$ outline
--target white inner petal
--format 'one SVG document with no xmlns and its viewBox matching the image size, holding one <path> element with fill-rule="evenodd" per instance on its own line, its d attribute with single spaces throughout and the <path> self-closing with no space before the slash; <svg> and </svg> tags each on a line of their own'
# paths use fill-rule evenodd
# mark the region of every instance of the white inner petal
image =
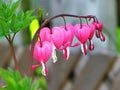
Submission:
<svg viewBox="0 0 120 90">
<path fill-rule="evenodd" d="M 85 55 L 84 48 L 83 44 L 81 44 L 81 50 L 84 55 Z M 88 48 L 86 42 L 85 45 L 86 51 Z"/>
<path fill-rule="evenodd" d="M 56 49 L 55 51 L 56 48 L 53 44 L 53 48 L 52 55 L 53 63 L 57 62 Z"/>
<path fill-rule="evenodd" d="M 68 46 L 67 48 L 67 61 L 68 59 L 70 54 L 70 50 Z"/>
<path fill-rule="evenodd" d="M 41 61 L 42 67 L 42 73 L 45 77 L 46 75 L 45 68 L 46 70 L 46 68 L 44 63 L 42 62 Z"/>
</svg>

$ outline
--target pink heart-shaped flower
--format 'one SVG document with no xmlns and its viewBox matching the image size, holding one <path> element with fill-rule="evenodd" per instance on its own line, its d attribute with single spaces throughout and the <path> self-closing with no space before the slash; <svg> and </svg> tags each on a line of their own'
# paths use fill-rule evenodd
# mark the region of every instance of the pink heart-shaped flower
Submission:
<svg viewBox="0 0 120 90">
<path fill-rule="evenodd" d="M 65 26 L 60 26 L 63 28 L 64 34 L 63 47 L 67 45 L 68 46 L 70 46 L 72 43 L 74 36 L 74 28 L 72 24 L 68 24 Z"/>
<path fill-rule="evenodd" d="M 61 45 L 62 46 L 64 38 L 64 31 L 62 30 L 65 30 L 61 27 L 53 27 L 52 30 L 52 40 L 54 44 L 57 49 L 60 49 Z"/>
<path fill-rule="evenodd" d="M 41 65 L 42 65 L 42 71 L 43 75 L 47 76 L 46 75 L 48 74 L 48 70 L 46 66 L 46 63 L 50 57 L 51 57 L 53 48 L 52 49 L 52 44 L 49 42 L 47 41 L 39 42 L 40 41 L 36 42 L 34 49 L 33 58 L 34 56 L 34 59 L 39 63 L 37 65 L 33 65 L 32 68 L 33 70 L 37 68 Z"/>
<path fill-rule="evenodd" d="M 90 29 L 88 25 L 82 25 L 82 26 L 81 28 L 80 24 L 76 24 L 75 27 L 75 34 L 77 38 L 80 42 L 84 44 L 88 39 L 90 35 Z"/>
<path fill-rule="evenodd" d="M 101 32 L 102 32 L 103 27 L 103 23 L 101 22 L 93 22 L 93 23 L 96 27 L 97 30 Z"/>
<path fill-rule="evenodd" d="M 47 41 L 51 42 L 51 38 L 50 29 L 46 27 L 45 27 L 41 29 L 40 32 L 39 37 L 40 35 L 41 42 L 46 41 Z"/>
<path fill-rule="evenodd" d="M 34 54 L 34 58 L 37 62 L 42 63 L 40 62 L 46 63 L 51 56 L 52 54 L 52 44 L 50 42 L 46 41 L 43 42 L 39 43 L 41 42 L 36 42 L 34 49 L 34 53 L 33 56 Z M 42 44 L 42 45 L 41 46 L 41 44 Z"/>
</svg>

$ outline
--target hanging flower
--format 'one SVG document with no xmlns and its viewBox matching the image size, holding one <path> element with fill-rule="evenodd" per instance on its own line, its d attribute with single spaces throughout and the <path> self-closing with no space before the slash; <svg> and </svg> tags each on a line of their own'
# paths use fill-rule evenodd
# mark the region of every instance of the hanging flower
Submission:
<svg viewBox="0 0 120 90">
<path fill-rule="evenodd" d="M 41 29 L 39 34 L 41 42 L 46 41 L 51 42 L 51 32 L 49 28 L 47 27 L 45 27 Z"/>
<path fill-rule="evenodd" d="M 45 77 L 48 73 L 48 69 L 46 67 L 46 62 L 48 61 L 52 54 L 52 44 L 51 43 L 47 41 L 42 41 L 44 42 L 37 41 L 39 42 L 36 42 L 34 49 L 33 58 L 34 56 L 35 61 L 39 62 L 38 63 L 37 65 L 33 65 L 32 68 L 33 69 L 34 69 L 40 66 L 41 64 L 42 66 L 42 72 L 44 76 L 45 74 Z"/>
<path fill-rule="evenodd" d="M 41 39 L 41 41 L 48 41 L 52 43 L 53 50 L 52 55 L 53 62 L 56 62 L 57 60 L 56 52 L 55 49 L 58 49 L 58 51 L 61 47 L 63 43 L 64 37 L 64 33 L 63 28 L 59 27 L 54 27 L 50 30 L 49 28 L 45 27 L 43 28 L 42 28 L 39 35 Z"/>
<path fill-rule="evenodd" d="M 81 26 L 80 24 L 76 24 L 75 27 L 75 34 L 77 38 L 81 43 L 81 49 L 84 55 L 88 54 L 87 53 L 87 47 L 86 43 L 89 38 L 90 34 L 90 29 L 88 25 L 83 25 Z"/>
<path fill-rule="evenodd" d="M 94 50 L 94 45 L 92 41 L 93 36 L 96 29 L 95 25 L 92 23 L 89 25 L 90 34 L 89 39 L 89 50 Z"/>
<path fill-rule="evenodd" d="M 68 24 L 65 26 L 61 26 L 62 29 L 63 27 L 64 35 L 64 39 L 62 44 L 62 48 L 65 61 L 66 60 L 68 60 L 70 52 L 69 50 L 69 46 L 73 46 L 71 45 L 74 37 L 74 26 L 72 24 Z"/>
<path fill-rule="evenodd" d="M 105 37 L 103 33 L 102 34 L 103 24 L 102 22 L 93 22 L 93 23 L 96 27 L 97 31 L 96 29 L 96 37 L 101 39 L 101 41 L 105 41 Z"/>
<path fill-rule="evenodd" d="M 60 27 L 53 27 L 52 30 L 52 40 L 54 44 L 55 47 L 59 50 L 63 43 L 64 39 L 64 29 Z"/>
</svg>

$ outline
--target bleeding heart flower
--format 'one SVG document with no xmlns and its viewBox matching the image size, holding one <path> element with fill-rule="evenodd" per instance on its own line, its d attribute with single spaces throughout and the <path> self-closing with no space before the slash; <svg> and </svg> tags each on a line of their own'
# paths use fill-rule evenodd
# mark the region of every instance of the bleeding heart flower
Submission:
<svg viewBox="0 0 120 90">
<path fill-rule="evenodd" d="M 52 43 L 53 49 L 52 55 L 53 61 L 54 62 L 58 61 L 57 60 L 56 53 L 55 49 L 60 49 L 61 45 L 62 46 L 64 38 L 64 33 L 63 28 L 59 27 L 53 27 L 50 31 L 50 29 L 45 27 L 43 28 L 42 28 L 39 35 L 41 39 L 41 41 L 48 41 Z"/>
<path fill-rule="evenodd" d="M 74 35 L 74 29 L 73 25 L 69 24 L 65 26 L 63 26 L 64 31 L 64 35 L 63 46 L 67 43 L 69 43 L 69 45 L 68 46 L 72 44 L 73 39 Z"/>
<path fill-rule="evenodd" d="M 45 27 L 43 28 L 42 28 L 39 35 L 40 35 L 41 41 L 47 41 L 52 42 L 57 49 L 60 49 L 61 45 L 62 46 L 64 38 L 64 32 L 63 28 L 59 27 L 53 27 L 51 30 L 51 32 L 49 28 Z"/>
<path fill-rule="evenodd" d="M 64 39 L 64 29 L 60 27 L 53 27 L 52 30 L 52 40 L 54 44 L 57 49 L 60 49 L 61 45 L 62 46 Z"/>
<path fill-rule="evenodd" d="M 68 24 L 65 26 L 61 26 L 62 29 L 63 27 L 64 35 L 64 39 L 62 44 L 62 48 L 61 48 L 63 51 L 65 61 L 66 60 L 68 60 L 70 52 L 69 51 L 69 46 L 71 46 L 74 36 L 74 28 L 72 24 Z"/>
<path fill-rule="evenodd" d="M 52 49 L 53 51 L 52 46 L 52 44 L 51 43 L 47 41 L 41 42 L 37 41 L 39 42 L 36 42 L 34 49 L 34 51 L 33 55 L 34 59 L 38 62 L 38 65 L 34 65 L 33 64 L 32 69 L 34 69 L 38 67 L 42 64 L 42 73 L 45 75 L 47 75 L 48 71 L 45 64 L 51 56 L 52 54 Z"/>
<path fill-rule="evenodd" d="M 89 42 L 89 50 L 94 50 L 94 45 L 92 41 L 93 36 L 96 29 L 95 25 L 92 23 L 88 26 L 90 27 L 90 31 Z"/>
<path fill-rule="evenodd" d="M 52 54 L 53 62 L 56 62 L 57 60 L 56 53 L 55 49 L 58 49 L 58 51 L 61 47 L 63 43 L 64 37 L 64 29 L 60 27 L 53 27 L 52 30 L 52 36 L 51 37 L 53 45 L 53 53 Z"/>
<path fill-rule="evenodd" d="M 86 56 L 87 53 L 87 47 L 86 43 L 90 36 L 90 27 L 87 25 L 83 25 L 81 26 L 80 24 L 76 24 L 75 27 L 75 34 L 78 40 L 82 43 L 81 47 L 82 51 Z"/>
<path fill-rule="evenodd" d="M 45 27 L 44 27 L 41 29 L 39 34 L 40 40 L 36 42 L 34 48 L 33 57 L 38 64 L 32 66 L 32 69 L 36 69 L 37 68 L 41 65 L 42 65 L 42 72 L 45 76 L 46 75 L 48 74 L 48 70 L 46 66 L 46 63 L 52 55 L 53 62 L 55 62 L 57 61 L 56 50 L 63 50 L 63 55 L 66 60 L 69 58 L 70 50 L 69 52 L 69 47 L 73 47 L 77 46 L 81 44 L 81 49 L 84 55 L 88 54 L 87 53 L 87 48 L 91 49 L 89 50 L 94 50 L 94 45 L 92 41 L 92 39 L 94 35 L 95 32 L 97 37 L 101 39 L 101 41 L 105 41 L 105 37 L 102 32 L 103 25 L 102 22 L 98 22 L 96 18 L 93 16 L 87 16 L 85 17 L 79 17 L 80 19 L 82 18 L 89 19 L 93 18 L 94 22 L 93 21 L 90 25 L 86 24 L 82 25 L 81 24 L 77 24 L 74 26 L 71 24 L 67 24 L 66 26 L 54 27 L 50 29 L 51 28 Z M 72 40 L 73 42 L 74 34 L 76 36 L 79 42 L 72 45 Z M 49 22 L 49 20 L 51 20 L 55 18 L 59 17 L 59 15 L 56 17 L 56 16 L 48 20 L 47 22 Z M 89 39 L 89 46 L 87 46 L 87 42 Z M 45 22 L 42 24 L 44 25 L 47 23 Z M 82 24 L 82 19 L 81 22 Z"/>
<path fill-rule="evenodd" d="M 93 22 L 93 23 L 96 27 L 97 31 L 96 32 L 96 37 L 101 39 L 101 41 L 105 41 L 105 37 L 102 32 L 103 27 L 103 23 L 101 22 Z"/>
<path fill-rule="evenodd" d="M 86 42 L 88 39 L 90 35 L 90 29 L 88 25 L 82 25 L 82 28 L 80 24 L 76 24 L 75 27 L 75 34 L 78 39 L 82 44 L 86 43 Z"/>
<path fill-rule="evenodd" d="M 40 35 L 41 42 L 46 41 L 52 42 L 51 41 L 51 33 L 50 35 L 51 32 L 49 28 L 47 27 L 45 27 L 41 29 L 40 32 L 39 37 Z"/>
<path fill-rule="evenodd" d="M 96 22 L 96 27 L 101 33 L 103 28 L 103 23 L 101 22 Z"/>
</svg>

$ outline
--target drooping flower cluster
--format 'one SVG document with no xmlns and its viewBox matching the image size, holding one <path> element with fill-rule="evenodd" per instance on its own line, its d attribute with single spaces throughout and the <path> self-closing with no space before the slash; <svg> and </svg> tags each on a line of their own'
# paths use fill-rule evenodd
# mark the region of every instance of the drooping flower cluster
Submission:
<svg viewBox="0 0 120 90">
<path fill-rule="evenodd" d="M 41 39 L 35 43 L 33 55 L 34 59 L 39 63 L 37 65 L 33 65 L 32 68 L 33 70 L 41 65 L 42 65 L 42 73 L 45 75 L 49 74 L 48 73 L 48 69 L 46 67 L 46 63 L 51 57 L 54 63 L 55 62 L 57 61 L 56 51 L 54 50 L 63 50 L 63 56 L 65 60 L 68 60 L 70 52 L 69 49 L 69 47 L 75 47 L 80 45 L 83 53 L 85 56 L 87 53 L 88 49 L 90 50 L 94 50 L 94 45 L 92 41 L 92 39 L 94 35 L 95 34 L 98 39 L 99 37 L 101 41 L 105 41 L 105 38 L 102 32 L 102 28 L 103 26 L 102 22 L 94 21 L 93 22 L 88 25 L 89 24 L 77 24 L 73 26 L 72 24 L 68 24 L 64 26 L 56 26 L 52 28 L 44 27 L 40 29 L 39 38 Z M 74 44 L 72 44 L 74 36 L 75 37 L 78 39 L 78 42 Z"/>
</svg>

